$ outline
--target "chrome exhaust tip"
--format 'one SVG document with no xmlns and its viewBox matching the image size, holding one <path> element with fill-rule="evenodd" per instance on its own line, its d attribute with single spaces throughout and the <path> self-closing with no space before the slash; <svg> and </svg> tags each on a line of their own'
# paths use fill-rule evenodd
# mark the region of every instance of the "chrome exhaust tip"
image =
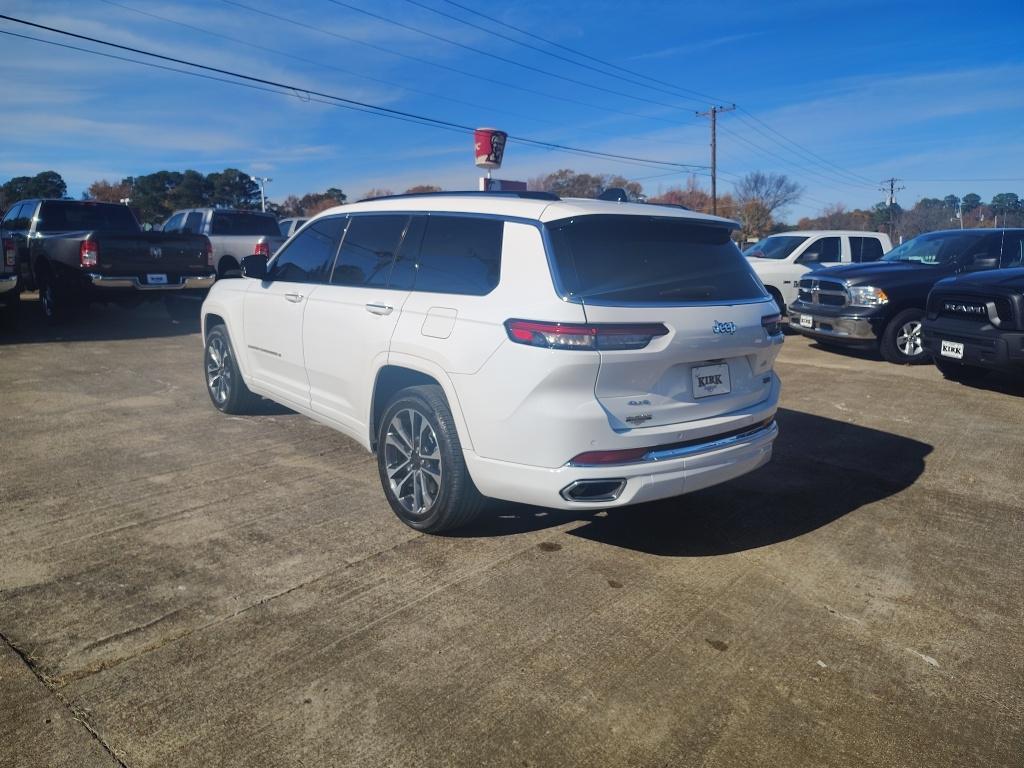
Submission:
<svg viewBox="0 0 1024 768">
<path fill-rule="evenodd" d="M 622 478 L 612 478 L 614 479 L 591 480 L 575 480 L 560 491 L 561 497 L 570 502 L 586 502 L 590 503 L 615 501 L 625 488 L 626 480 Z"/>
</svg>

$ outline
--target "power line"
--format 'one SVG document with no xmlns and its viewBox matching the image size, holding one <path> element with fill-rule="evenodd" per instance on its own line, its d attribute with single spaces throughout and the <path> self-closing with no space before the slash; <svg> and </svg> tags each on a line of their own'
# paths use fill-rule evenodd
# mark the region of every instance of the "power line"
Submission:
<svg viewBox="0 0 1024 768">
<path fill-rule="evenodd" d="M 414 120 L 424 124 L 467 132 L 473 132 L 474 128 L 445 120 L 380 106 L 335 95 L 198 63 L 104 40 L 1 14 L 1 19 L 85 41 L 235 78 L 249 82 L 280 89 L 297 95 L 314 96 L 361 108 L 365 111 L 383 116 Z M 510 136 L 508 140 L 527 145 L 609 159 L 632 161 L 649 165 L 683 168 L 707 168 L 705 166 L 652 159 L 591 150 L 518 136 Z M 99 53 L 86 49 L 78 49 L 84 52 Z M 39 42 L 52 42 L 34 38 Z"/>
<path fill-rule="evenodd" d="M 744 136 L 729 129 L 723 127 L 719 129 L 724 133 L 744 143 L 758 151 L 775 158 L 784 164 L 798 169 L 827 183 L 834 185 L 843 185 L 860 190 L 867 189 L 867 185 L 857 184 L 841 177 L 826 176 L 825 173 L 783 156 Z"/>
<path fill-rule="evenodd" d="M 675 110 L 682 110 L 679 106 L 608 88 L 549 71 L 469 45 L 451 39 L 355 6 L 341 0 L 327 0 L 333 4 L 384 22 L 463 49 L 552 78 L 605 93 Z"/>
<path fill-rule="evenodd" d="M 1024 182 L 1024 177 L 1003 177 L 999 178 L 957 178 L 935 179 L 902 179 L 903 181 L 915 183 L 971 183 L 994 182 Z"/>
<path fill-rule="evenodd" d="M 823 163 L 836 169 L 843 174 L 864 184 L 872 185 L 875 183 L 866 177 L 847 170 L 824 158 L 800 144 L 787 137 L 744 108 L 740 108 L 740 112 L 745 115 L 785 141 L 813 158 L 817 159 L 819 164 Z"/>
<path fill-rule="evenodd" d="M 256 14 L 324 35 L 343 40 L 394 56 L 471 78 L 555 101 L 569 103 L 606 113 L 611 113 L 675 125 L 678 121 L 606 107 L 569 97 L 550 94 L 523 86 L 478 74 L 402 52 L 298 21 L 294 19 L 247 5 L 236 0 L 220 0 L 225 4 L 237 7 Z"/>
<path fill-rule="evenodd" d="M 649 85 L 644 86 L 670 95 L 689 94 L 688 98 L 696 97 L 703 101 L 721 102 L 722 100 L 654 78 L 607 61 L 533 33 L 520 27 L 513 25 L 452 0 L 443 0 L 450 5 L 528 37 L 618 71 L 622 71 L 672 89 L 671 91 Z M 874 182 L 868 178 L 847 170 L 788 138 L 745 109 L 739 108 L 742 112 L 783 140 L 796 147 L 815 163 L 825 168 L 834 174 L 838 172 L 861 186 L 873 186 Z M 415 0 L 405 1 L 481 30 L 505 40 L 509 40 L 523 46 L 596 71 L 602 71 L 584 64 L 561 57 L 529 44 L 512 39 L 493 30 L 450 15 L 429 7 Z M 792 151 L 777 139 L 767 135 L 754 126 L 756 130 L 783 148 Z M 604 73 L 635 84 L 641 84 L 634 80 L 622 77 L 614 72 Z"/>
<path fill-rule="evenodd" d="M 690 89 L 681 87 L 607 61 L 533 33 L 520 27 L 513 25 L 477 10 L 466 6 L 452 0 L 443 0 L 447 3 L 460 9 L 531 38 L 586 59 L 620 71 L 626 72 L 630 74 L 673 89 L 683 95 L 688 95 L 694 97 L 702 102 L 718 102 L 724 100 Z"/>
<path fill-rule="evenodd" d="M 642 81 L 621 75 L 613 69 L 599 68 L 544 49 L 544 48 L 530 44 L 501 33 L 495 30 L 432 7 L 416 0 L 404 0 L 408 3 L 454 21 L 523 47 L 553 58 L 600 74 L 606 77 L 612 77 L 625 82 L 679 98 L 680 94 L 663 88 L 651 85 Z M 687 99 L 696 100 L 693 96 L 686 96 Z M 603 65 L 603 67 L 612 67 L 612 65 Z"/>
<path fill-rule="evenodd" d="M 283 57 L 354 76 L 363 79 L 397 88 L 412 93 L 443 100 L 477 109 L 488 110 L 498 113 L 557 126 L 565 124 L 532 115 L 527 115 L 488 105 L 479 104 L 428 91 L 418 89 L 383 79 L 367 75 L 339 66 L 318 61 L 277 49 L 261 45 L 259 51 L 272 53 Z M 252 42 L 214 31 L 123 4 L 114 0 L 99 0 L 106 4 L 161 21 L 199 32 L 203 34 L 235 43 L 252 49 Z M 604 131 L 595 131 L 604 135 L 618 136 Z"/>
</svg>

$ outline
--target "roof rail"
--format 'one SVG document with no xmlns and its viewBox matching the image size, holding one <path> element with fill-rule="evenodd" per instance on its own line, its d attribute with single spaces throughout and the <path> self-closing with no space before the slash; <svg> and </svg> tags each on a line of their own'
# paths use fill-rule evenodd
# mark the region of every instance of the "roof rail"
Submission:
<svg viewBox="0 0 1024 768">
<path fill-rule="evenodd" d="M 532 191 L 490 191 L 469 190 L 463 191 L 416 192 L 361 199 L 356 202 L 365 202 L 373 200 L 384 200 L 423 197 L 466 196 L 501 197 L 512 197 L 526 199 L 552 201 L 560 201 L 560 197 L 550 192 Z"/>
</svg>

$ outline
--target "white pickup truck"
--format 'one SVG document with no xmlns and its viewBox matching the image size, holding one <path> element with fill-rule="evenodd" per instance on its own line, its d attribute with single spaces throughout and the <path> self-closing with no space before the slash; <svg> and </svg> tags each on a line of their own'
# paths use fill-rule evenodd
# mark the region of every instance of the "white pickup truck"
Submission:
<svg viewBox="0 0 1024 768">
<path fill-rule="evenodd" d="M 892 248 L 889 236 L 882 233 L 860 231 L 821 230 L 817 231 L 792 231 L 772 235 L 747 248 L 744 253 L 755 272 L 775 299 L 781 313 L 785 314 L 787 306 L 796 299 L 799 282 L 804 274 L 814 269 L 841 264 L 875 261 Z"/>
</svg>

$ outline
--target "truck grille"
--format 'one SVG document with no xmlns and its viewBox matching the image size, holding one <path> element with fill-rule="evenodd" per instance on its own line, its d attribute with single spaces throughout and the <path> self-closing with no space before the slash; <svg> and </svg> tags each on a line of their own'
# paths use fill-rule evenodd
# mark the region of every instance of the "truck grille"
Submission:
<svg viewBox="0 0 1024 768">
<path fill-rule="evenodd" d="M 1012 323 L 1014 314 L 1012 301 L 1004 297 L 982 298 L 974 296 L 936 295 L 931 298 L 930 311 L 938 315 L 964 320 L 991 321 L 997 319 L 997 324 Z M 989 305 L 994 305 L 995 311 L 995 319 L 990 311 Z"/>
<path fill-rule="evenodd" d="M 799 300 L 807 303 L 831 306 L 845 306 L 847 302 L 847 293 L 843 283 L 836 280 L 816 278 L 802 278 L 799 284 Z"/>
</svg>

